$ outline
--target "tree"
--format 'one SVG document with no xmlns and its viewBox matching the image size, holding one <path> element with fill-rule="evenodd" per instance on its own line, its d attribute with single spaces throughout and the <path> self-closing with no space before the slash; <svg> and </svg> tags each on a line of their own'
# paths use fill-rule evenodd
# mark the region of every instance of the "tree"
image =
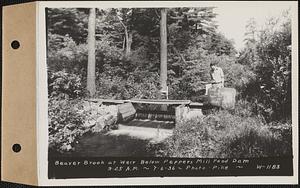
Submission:
<svg viewBox="0 0 300 188">
<path fill-rule="evenodd" d="M 133 33 L 132 29 L 130 27 L 130 23 L 129 23 L 131 19 L 132 13 L 132 9 L 126 8 L 122 8 L 121 10 L 117 11 L 117 16 L 121 24 L 124 29 L 124 34 L 125 36 L 123 46 L 123 50 L 125 45 L 125 57 L 127 58 L 129 57 L 131 52 L 131 48 Z"/>
<path fill-rule="evenodd" d="M 48 8 L 47 11 L 48 16 L 47 22 L 48 32 L 52 33 L 53 34 L 58 34 L 62 36 L 68 35 L 69 36 L 78 44 L 79 43 L 85 43 L 86 41 L 88 32 L 87 31 L 87 23 L 88 15 L 86 11 L 86 9 L 68 8 Z"/>
<path fill-rule="evenodd" d="M 95 26 L 96 14 L 96 10 L 95 8 L 91 8 L 89 12 L 88 29 L 88 60 L 87 79 L 87 89 L 89 93 L 89 96 L 92 97 L 94 96 L 96 92 L 95 75 Z"/>
<path fill-rule="evenodd" d="M 169 10 L 168 19 L 170 39 L 170 43 L 174 44 L 175 47 L 180 51 L 185 49 L 193 43 L 195 43 L 195 39 L 199 36 L 208 36 L 216 33 L 217 26 L 215 23 L 214 19 L 216 15 L 213 11 L 214 7 L 203 7 L 199 8 L 174 8 Z"/>
<path fill-rule="evenodd" d="M 133 32 L 134 32 L 132 28 L 132 20 L 133 14 L 132 16 L 133 9 L 131 8 L 110 8 L 106 13 L 108 24 L 105 28 L 111 28 L 116 31 L 110 31 L 109 34 L 115 39 L 117 43 L 122 43 L 122 49 L 124 52 L 124 56 L 127 60 L 131 53 L 131 47 L 133 39 Z"/>
<path fill-rule="evenodd" d="M 245 38 L 244 40 L 245 44 L 245 48 L 242 50 L 238 60 L 239 63 L 242 64 L 250 66 L 256 62 L 258 58 L 257 55 L 256 48 L 258 37 L 258 32 L 257 25 L 256 21 L 252 18 L 247 22 L 246 28 L 246 32 L 244 36 Z"/>
<path fill-rule="evenodd" d="M 292 60 L 290 47 L 291 45 L 291 20 L 289 12 L 285 12 L 280 18 L 276 19 L 270 19 L 266 27 L 260 32 L 259 41 L 257 45 L 257 50 L 258 62 L 254 65 L 254 70 L 258 78 L 259 78 L 258 83 L 261 89 L 259 91 L 259 98 L 260 102 L 264 105 L 264 110 L 268 115 L 270 119 L 286 118 L 291 115 L 291 58 Z"/>
<path fill-rule="evenodd" d="M 160 33 L 160 40 L 161 45 L 160 58 L 161 62 L 160 67 L 160 76 L 161 90 L 162 94 L 163 92 L 167 92 L 167 11 L 164 7 L 162 10 L 161 8 L 161 14 Z"/>
<path fill-rule="evenodd" d="M 205 48 L 210 54 L 214 54 L 218 56 L 225 55 L 234 55 L 236 52 L 235 47 L 234 49 L 233 43 L 232 41 L 227 39 L 223 34 L 219 33 L 214 33 L 206 37 L 206 42 L 204 46 L 204 50 Z"/>
<path fill-rule="evenodd" d="M 92 17 L 90 9 L 49 9 L 49 15 L 51 23 L 49 26 L 49 56 L 48 61 L 55 71 L 65 69 L 67 73 L 73 73 L 82 76 L 82 87 L 87 88 L 92 96 L 94 92 L 95 88 L 93 83 L 96 81 L 97 95 L 103 95 L 103 97 L 111 97 L 117 93 L 122 93 L 118 90 L 112 90 L 113 86 L 117 86 L 126 93 L 125 98 L 137 96 L 134 92 L 140 88 L 136 86 L 146 84 L 154 88 L 166 91 L 168 85 L 169 95 L 171 99 L 171 92 L 176 93 L 183 93 L 172 99 L 189 98 L 190 91 L 197 92 L 199 87 L 199 81 L 205 81 L 206 70 L 209 63 L 206 59 L 206 55 L 224 54 L 225 55 L 230 54 L 232 45 L 225 37 L 220 36 L 214 38 L 214 35 L 218 35 L 214 20 L 215 14 L 212 7 L 205 7 L 201 8 L 168 8 L 165 14 L 166 17 L 164 26 L 161 27 L 161 9 L 151 8 L 125 8 L 97 9 L 96 20 L 96 31 L 92 32 L 90 21 Z M 127 88 L 123 87 L 119 82 L 132 84 Z M 160 28 L 167 28 L 164 31 L 161 38 Z M 151 95 L 143 94 L 144 97 L 155 98 Z M 159 73 L 163 73 L 161 79 L 158 79 Z M 107 92 L 104 91 L 106 86 L 102 83 L 107 83 Z M 166 67 L 160 69 L 161 65 Z M 96 40 L 96 47 L 93 45 Z M 93 70 L 94 65 L 97 67 Z M 146 80 L 146 72 L 148 76 Z M 92 36 L 94 32 L 95 37 Z"/>
<path fill-rule="evenodd" d="M 257 105 L 257 111 L 263 114 L 267 121 L 277 120 L 281 119 L 290 118 L 291 112 L 291 48 L 290 50 L 291 42 L 291 20 L 289 12 L 287 11 L 279 18 L 270 18 L 262 29 L 258 31 L 253 26 L 254 21 L 249 21 L 248 28 L 246 35 L 246 45 L 242 59 L 240 56 L 240 62 L 248 63 L 255 75 L 255 80 L 246 86 L 245 95 L 249 98 L 254 100 Z"/>
</svg>

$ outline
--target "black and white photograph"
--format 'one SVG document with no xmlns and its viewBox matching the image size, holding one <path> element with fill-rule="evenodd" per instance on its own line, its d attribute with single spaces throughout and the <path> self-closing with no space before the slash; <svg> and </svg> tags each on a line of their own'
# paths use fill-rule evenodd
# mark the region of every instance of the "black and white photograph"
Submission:
<svg viewBox="0 0 300 188">
<path fill-rule="evenodd" d="M 293 176 L 292 71 L 292 13 L 290 4 L 271 2 L 266 6 L 260 6 L 258 2 L 248 3 L 246 7 L 242 2 L 209 6 L 176 6 L 176 1 L 169 7 L 152 7 L 150 3 L 145 7 L 119 7 L 103 8 L 99 5 L 92 7 L 45 7 L 45 16 L 48 111 L 48 179 L 123 177 L 202 176 L 253 176 L 257 175 L 272 176 Z"/>
</svg>

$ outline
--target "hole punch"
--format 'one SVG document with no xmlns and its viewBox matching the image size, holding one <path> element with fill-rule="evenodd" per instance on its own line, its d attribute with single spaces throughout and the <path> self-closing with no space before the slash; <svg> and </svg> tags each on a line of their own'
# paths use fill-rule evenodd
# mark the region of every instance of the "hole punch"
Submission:
<svg viewBox="0 0 300 188">
<path fill-rule="evenodd" d="M 12 146 L 12 150 L 16 153 L 20 152 L 21 150 L 21 145 L 19 144 L 15 144 Z"/>
<path fill-rule="evenodd" d="M 11 42 L 11 47 L 14 49 L 18 49 L 20 46 L 20 42 L 16 40 L 15 40 Z"/>
</svg>

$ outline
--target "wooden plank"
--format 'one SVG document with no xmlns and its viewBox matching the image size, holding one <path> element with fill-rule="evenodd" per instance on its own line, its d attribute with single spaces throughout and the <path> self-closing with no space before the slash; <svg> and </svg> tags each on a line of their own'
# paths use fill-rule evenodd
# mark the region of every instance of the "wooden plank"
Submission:
<svg viewBox="0 0 300 188">
<path fill-rule="evenodd" d="M 159 99 L 139 99 L 123 100 L 105 99 L 88 99 L 88 101 L 93 102 L 98 102 L 107 103 L 116 104 L 133 103 L 150 104 L 163 104 L 178 105 L 185 104 L 189 104 L 192 102 L 189 100 L 177 100 Z"/>
<path fill-rule="evenodd" d="M 88 99 L 89 102 L 96 102 L 107 103 L 118 104 L 122 104 L 127 102 L 131 102 L 128 100 L 121 100 L 107 99 Z"/>
<path fill-rule="evenodd" d="M 204 106 L 204 104 L 199 102 L 192 102 L 188 105 L 191 107 L 200 107 Z"/>
<path fill-rule="evenodd" d="M 148 99 L 131 99 L 130 102 L 132 103 L 149 104 L 161 104 L 178 105 L 185 104 L 189 104 L 192 102 L 189 100 L 164 100 Z"/>
</svg>

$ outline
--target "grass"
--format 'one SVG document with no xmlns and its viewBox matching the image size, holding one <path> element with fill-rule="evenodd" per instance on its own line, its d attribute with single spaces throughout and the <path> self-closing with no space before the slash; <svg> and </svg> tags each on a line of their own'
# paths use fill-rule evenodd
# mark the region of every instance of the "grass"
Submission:
<svg viewBox="0 0 300 188">
<path fill-rule="evenodd" d="M 151 149 L 155 148 L 157 156 L 203 158 L 208 158 L 249 157 L 270 157 L 291 155 L 292 151 L 291 136 L 291 123 L 286 123 L 284 124 L 279 122 L 271 124 L 266 124 L 262 118 L 247 111 L 247 109 L 243 108 L 244 110 L 237 108 L 238 111 L 230 111 L 222 110 L 213 112 L 201 118 L 197 118 L 182 122 L 177 124 L 173 135 L 162 144 L 149 146 Z"/>
</svg>

